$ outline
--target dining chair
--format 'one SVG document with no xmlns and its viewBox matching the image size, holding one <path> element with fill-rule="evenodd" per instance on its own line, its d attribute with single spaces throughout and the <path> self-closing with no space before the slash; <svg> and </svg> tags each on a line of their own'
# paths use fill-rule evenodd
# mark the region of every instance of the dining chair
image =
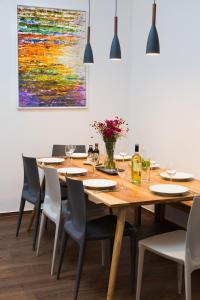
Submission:
<svg viewBox="0 0 200 300">
<path fill-rule="evenodd" d="M 116 224 L 117 222 L 117 217 L 113 215 L 108 215 L 88 221 L 86 219 L 86 204 L 83 185 L 82 181 L 68 179 L 67 182 L 68 186 L 69 216 L 66 220 L 64 224 L 62 240 L 61 245 L 61 251 L 59 261 L 59 265 L 57 275 L 57 279 L 59 279 L 65 251 L 66 246 L 68 238 L 71 237 L 78 244 L 79 248 L 78 264 L 77 268 L 75 288 L 73 294 L 73 299 L 76 300 L 78 296 L 78 292 L 79 288 L 82 270 L 84 258 L 86 244 L 88 241 L 101 240 L 110 240 L 112 246 L 114 241 Z M 136 228 L 127 222 L 125 222 L 124 236 L 129 236 L 130 240 L 131 276 L 131 283 L 134 283 L 135 272 L 135 268 L 136 232 Z"/>
<path fill-rule="evenodd" d="M 44 168 L 45 179 L 46 183 L 46 189 L 44 201 L 43 206 L 41 221 L 37 246 L 37 250 L 36 254 L 38 257 L 42 236 L 44 232 L 44 231 L 46 220 L 46 218 L 48 218 L 53 222 L 55 223 L 56 227 L 55 231 L 54 244 L 52 261 L 51 270 L 51 275 L 53 275 L 55 266 L 56 255 L 58 246 L 61 220 L 62 213 L 66 218 L 67 212 L 67 200 L 63 201 L 61 199 L 61 193 L 59 180 L 57 172 L 57 170 L 52 168 Z"/>
<path fill-rule="evenodd" d="M 200 237 L 199 233 L 200 223 L 200 197 L 194 197 L 193 204 L 190 213 L 187 226 L 187 232 L 183 230 L 179 230 L 150 237 L 139 242 L 139 249 L 138 272 L 137 279 L 136 300 L 140 300 L 142 275 L 144 258 L 145 250 L 153 252 L 161 256 L 171 260 L 177 263 L 178 281 L 178 291 L 181 295 L 182 287 L 183 267 L 185 270 L 184 274 L 185 280 L 185 286 L 186 300 L 191 300 L 191 273 L 195 270 L 200 268 Z"/>
<path fill-rule="evenodd" d="M 18 237 L 22 219 L 23 214 L 26 201 L 34 205 L 35 209 L 35 226 L 33 240 L 32 249 L 35 250 L 38 231 L 40 218 L 40 214 L 41 204 L 43 200 L 43 195 L 42 190 L 40 184 L 39 174 L 37 164 L 36 158 L 26 157 L 22 155 L 24 172 L 24 179 L 22 192 L 20 206 L 19 211 L 19 215 L 17 223 L 16 233 L 16 237 Z"/>
<path fill-rule="evenodd" d="M 58 145 L 54 144 L 53 147 L 52 151 L 52 155 L 53 157 L 66 156 L 66 154 L 65 149 L 66 145 Z M 84 145 L 76 145 L 76 149 L 75 149 L 74 153 L 86 153 L 86 146 Z"/>
</svg>

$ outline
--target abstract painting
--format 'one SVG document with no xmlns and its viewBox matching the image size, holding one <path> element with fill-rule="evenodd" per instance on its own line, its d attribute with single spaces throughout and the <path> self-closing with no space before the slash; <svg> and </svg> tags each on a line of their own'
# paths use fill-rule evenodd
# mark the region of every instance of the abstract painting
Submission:
<svg viewBox="0 0 200 300">
<path fill-rule="evenodd" d="M 18 6 L 18 57 L 19 99 L 18 108 L 41 108 L 86 107 L 86 70 L 83 61 L 83 56 L 86 32 L 86 13 L 82 11 L 69 10 L 65 9 L 57 9 L 22 6 Z"/>
</svg>

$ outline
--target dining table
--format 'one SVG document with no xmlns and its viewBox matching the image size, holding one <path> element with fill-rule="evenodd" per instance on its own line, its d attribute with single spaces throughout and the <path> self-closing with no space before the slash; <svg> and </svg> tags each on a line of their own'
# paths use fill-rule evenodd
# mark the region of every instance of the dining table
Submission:
<svg viewBox="0 0 200 300">
<path fill-rule="evenodd" d="M 41 163 L 37 163 L 40 168 L 48 167 L 59 168 L 71 167 L 86 168 L 87 174 L 74 176 L 77 180 L 81 180 L 97 178 L 102 179 L 110 179 L 116 181 L 117 185 L 114 189 L 108 190 L 97 190 L 86 188 L 85 192 L 88 196 L 88 200 L 96 204 L 103 204 L 111 209 L 115 209 L 117 216 L 117 221 L 111 264 L 106 300 L 110 300 L 114 299 L 114 293 L 117 274 L 123 234 L 125 223 L 127 210 L 130 206 L 136 208 L 145 205 L 155 205 L 158 207 L 160 205 L 184 202 L 190 206 L 195 195 L 200 194 L 200 180 L 194 179 L 182 182 L 178 182 L 179 185 L 182 185 L 188 188 L 188 192 L 183 194 L 173 196 L 169 195 L 162 195 L 151 192 L 149 188 L 151 185 L 168 183 L 172 184 L 175 182 L 170 182 L 164 179 L 159 175 L 162 170 L 160 168 L 150 171 L 150 176 L 149 180 L 141 181 L 141 184 L 137 185 L 131 182 L 131 170 L 130 161 L 126 163 L 126 174 L 123 179 L 116 175 L 109 175 L 98 170 L 95 171 L 95 176 L 94 178 L 93 167 L 85 164 L 85 159 L 66 159 L 60 164 L 50 164 L 46 165 Z M 66 176 L 62 174 L 58 173 L 61 181 L 66 181 Z M 122 179 L 124 188 L 122 190 Z M 125 165 L 124 162 L 120 164 Z"/>
</svg>

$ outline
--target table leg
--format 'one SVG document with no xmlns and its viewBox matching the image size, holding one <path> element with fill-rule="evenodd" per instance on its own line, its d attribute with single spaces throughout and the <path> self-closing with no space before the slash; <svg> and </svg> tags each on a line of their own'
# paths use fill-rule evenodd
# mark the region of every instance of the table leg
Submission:
<svg viewBox="0 0 200 300">
<path fill-rule="evenodd" d="M 139 207 L 135 207 L 135 224 L 137 225 L 141 225 L 142 220 L 141 219 L 142 210 L 141 206 L 137 206 Z"/>
<path fill-rule="evenodd" d="M 27 232 L 30 232 L 32 227 L 33 222 L 35 217 L 35 207 L 32 211 L 31 216 L 28 227 Z"/>
<path fill-rule="evenodd" d="M 165 212 L 165 205 L 163 204 L 156 204 L 155 207 L 155 222 L 158 223 L 162 223 L 164 222 Z"/>
<path fill-rule="evenodd" d="M 118 266 L 121 248 L 121 246 L 123 235 L 125 223 L 126 212 L 126 208 L 124 207 L 118 209 L 117 225 L 116 226 L 115 237 L 114 242 L 113 253 L 112 257 L 111 266 L 109 278 L 109 282 L 107 294 L 107 300 L 112 300 L 113 298 L 114 291 L 117 273 Z"/>
</svg>

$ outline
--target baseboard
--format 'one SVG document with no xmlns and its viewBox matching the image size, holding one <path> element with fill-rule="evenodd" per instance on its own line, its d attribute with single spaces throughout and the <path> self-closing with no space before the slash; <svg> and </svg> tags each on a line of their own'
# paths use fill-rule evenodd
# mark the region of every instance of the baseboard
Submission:
<svg viewBox="0 0 200 300">
<path fill-rule="evenodd" d="M 18 216 L 19 212 L 15 212 L 17 211 L 13 212 L 4 212 L 0 213 L 0 217 L 3 217 L 6 216 L 4 217 L 9 216 L 7 217 L 12 216 Z M 27 214 L 27 215 L 32 213 L 32 210 L 27 210 L 23 212 L 25 213 L 23 214 Z"/>
</svg>

